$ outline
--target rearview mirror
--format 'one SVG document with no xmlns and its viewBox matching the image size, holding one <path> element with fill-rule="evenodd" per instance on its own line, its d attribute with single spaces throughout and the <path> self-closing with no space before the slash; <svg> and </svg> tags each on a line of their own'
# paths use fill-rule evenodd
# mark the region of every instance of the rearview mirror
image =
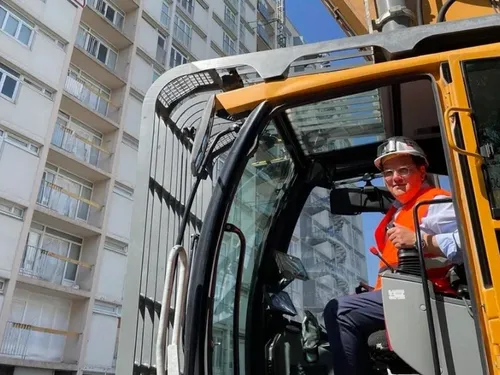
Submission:
<svg viewBox="0 0 500 375">
<path fill-rule="evenodd" d="M 331 213 L 338 215 L 357 215 L 366 212 L 375 212 L 386 213 L 393 203 L 394 199 L 387 189 L 382 187 L 368 186 L 360 188 L 355 187 L 349 188 L 335 188 L 331 190 L 330 197 L 330 207 Z"/>
</svg>

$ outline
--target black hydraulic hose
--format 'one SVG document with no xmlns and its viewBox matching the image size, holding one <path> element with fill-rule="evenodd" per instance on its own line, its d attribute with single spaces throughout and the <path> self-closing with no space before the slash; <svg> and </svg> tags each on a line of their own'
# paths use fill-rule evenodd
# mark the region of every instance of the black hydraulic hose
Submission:
<svg viewBox="0 0 500 375">
<path fill-rule="evenodd" d="M 437 21 L 437 23 L 442 22 L 446 19 L 445 18 L 447 12 L 451 6 L 455 1 L 456 0 L 447 0 L 443 5 L 439 11 Z"/>
<path fill-rule="evenodd" d="M 437 199 L 420 201 L 415 207 L 413 213 L 414 227 L 417 228 L 416 233 L 417 244 L 416 245 L 418 252 L 424 298 L 424 300 L 426 311 L 427 322 L 430 336 L 431 350 L 433 359 L 434 375 L 440 375 L 441 373 L 435 328 L 431 305 L 430 295 L 428 283 L 428 279 L 426 270 L 424 253 L 422 247 L 422 235 L 420 230 L 418 230 L 419 227 L 418 210 L 421 206 L 434 204 L 451 203 L 453 199 L 449 198 L 445 198 L 443 199 Z"/>
<path fill-rule="evenodd" d="M 423 12 L 423 4 L 422 0 L 417 0 L 416 4 L 417 14 L 417 21 L 419 26 L 424 25 Z"/>
</svg>

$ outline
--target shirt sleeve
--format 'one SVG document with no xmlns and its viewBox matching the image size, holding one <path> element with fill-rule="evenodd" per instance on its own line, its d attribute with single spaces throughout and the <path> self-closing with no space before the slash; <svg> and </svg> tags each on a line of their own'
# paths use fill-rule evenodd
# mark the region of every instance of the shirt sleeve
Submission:
<svg viewBox="0 0 500 375">
<path fill-rule="evenodd" d="M 438 246 L 448 259 L 454 263 L 462 263 L 463 261 L 460 241 L 455 211 L 454 208 L 453 203 L 442 203 L 438 204 L 430 205 L 427 215 L 422 220 L 420 227 L 422 231 L 428 234 L 435 235 Z M 435 199 L 448 198 L 445 196 L 437 196 Z"/>
</svg>

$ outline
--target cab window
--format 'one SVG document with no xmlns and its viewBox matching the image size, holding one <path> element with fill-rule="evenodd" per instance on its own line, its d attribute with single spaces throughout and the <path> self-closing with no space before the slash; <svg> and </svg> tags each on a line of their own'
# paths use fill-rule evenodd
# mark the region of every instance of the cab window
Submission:
<svg viewBox="0 0 500 375">
<path fill-rule="evenodd" d="M 492 208 L 493 214 L 496 219 L 500 219 L 500 110 L 498 89 L 500 86 L 500 59 L 494 57 L 493 59 L 473 60 L 464 62 L 463 67 L 470 105 L 473 111 L 473 119 L 478 143 L 481 153 L 485 158 L 484 160 L 485 166 L 484 168 L 486 183 L 490 190 L 490 203 Z"/>
<path fill-rule="evenodd" d="M 235 290 L 238 261 L 240 257 L 240 243 L 237 235 L 225 232 L 217 263 L 214 302 L 214 309 L 212 323 L 212 374 L 233 374 L 233 311 L 236 291 L 240 293 L 239 332 L 240 373 L 243 373 L 245 368 L 244 345 L 247 333 L 245 327 L 248 306 L 250 287 L 262 254 L 262 239 L 266 237 L 270 222 L 276 204 L 282 196 L 293 175 L 294 167 L 289 155 L 278 137 L 275 124 L 271 122 L 266 128 L 260 138 L 256 152 L 246 165 L 243 175 L 239 183 L 231 208 L 227 222 L 236 226 L 243 232 L 246 242 L 244 265 L 242 276 L 242 287 L 240 291 Z M 270 163 L 258 163 L 267 159 Z"/>
</svg>

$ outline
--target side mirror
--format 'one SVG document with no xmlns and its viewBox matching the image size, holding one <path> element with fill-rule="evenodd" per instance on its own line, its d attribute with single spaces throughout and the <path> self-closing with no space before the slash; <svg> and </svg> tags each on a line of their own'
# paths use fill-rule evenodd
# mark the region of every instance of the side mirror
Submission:
<svg viewBox="0 0 500 375">
<path fill-rule="evenodd" d="M 394 199 L 387 189 L 382 187 L 366 186 L 361 188 L 355 187 L 332 189 L 330 193 L 330 209 L 332 214 L 341 215 L 357 215 L 366 212 L 373 212 L 386 213 L 393 203 Z"/>
</svg>

